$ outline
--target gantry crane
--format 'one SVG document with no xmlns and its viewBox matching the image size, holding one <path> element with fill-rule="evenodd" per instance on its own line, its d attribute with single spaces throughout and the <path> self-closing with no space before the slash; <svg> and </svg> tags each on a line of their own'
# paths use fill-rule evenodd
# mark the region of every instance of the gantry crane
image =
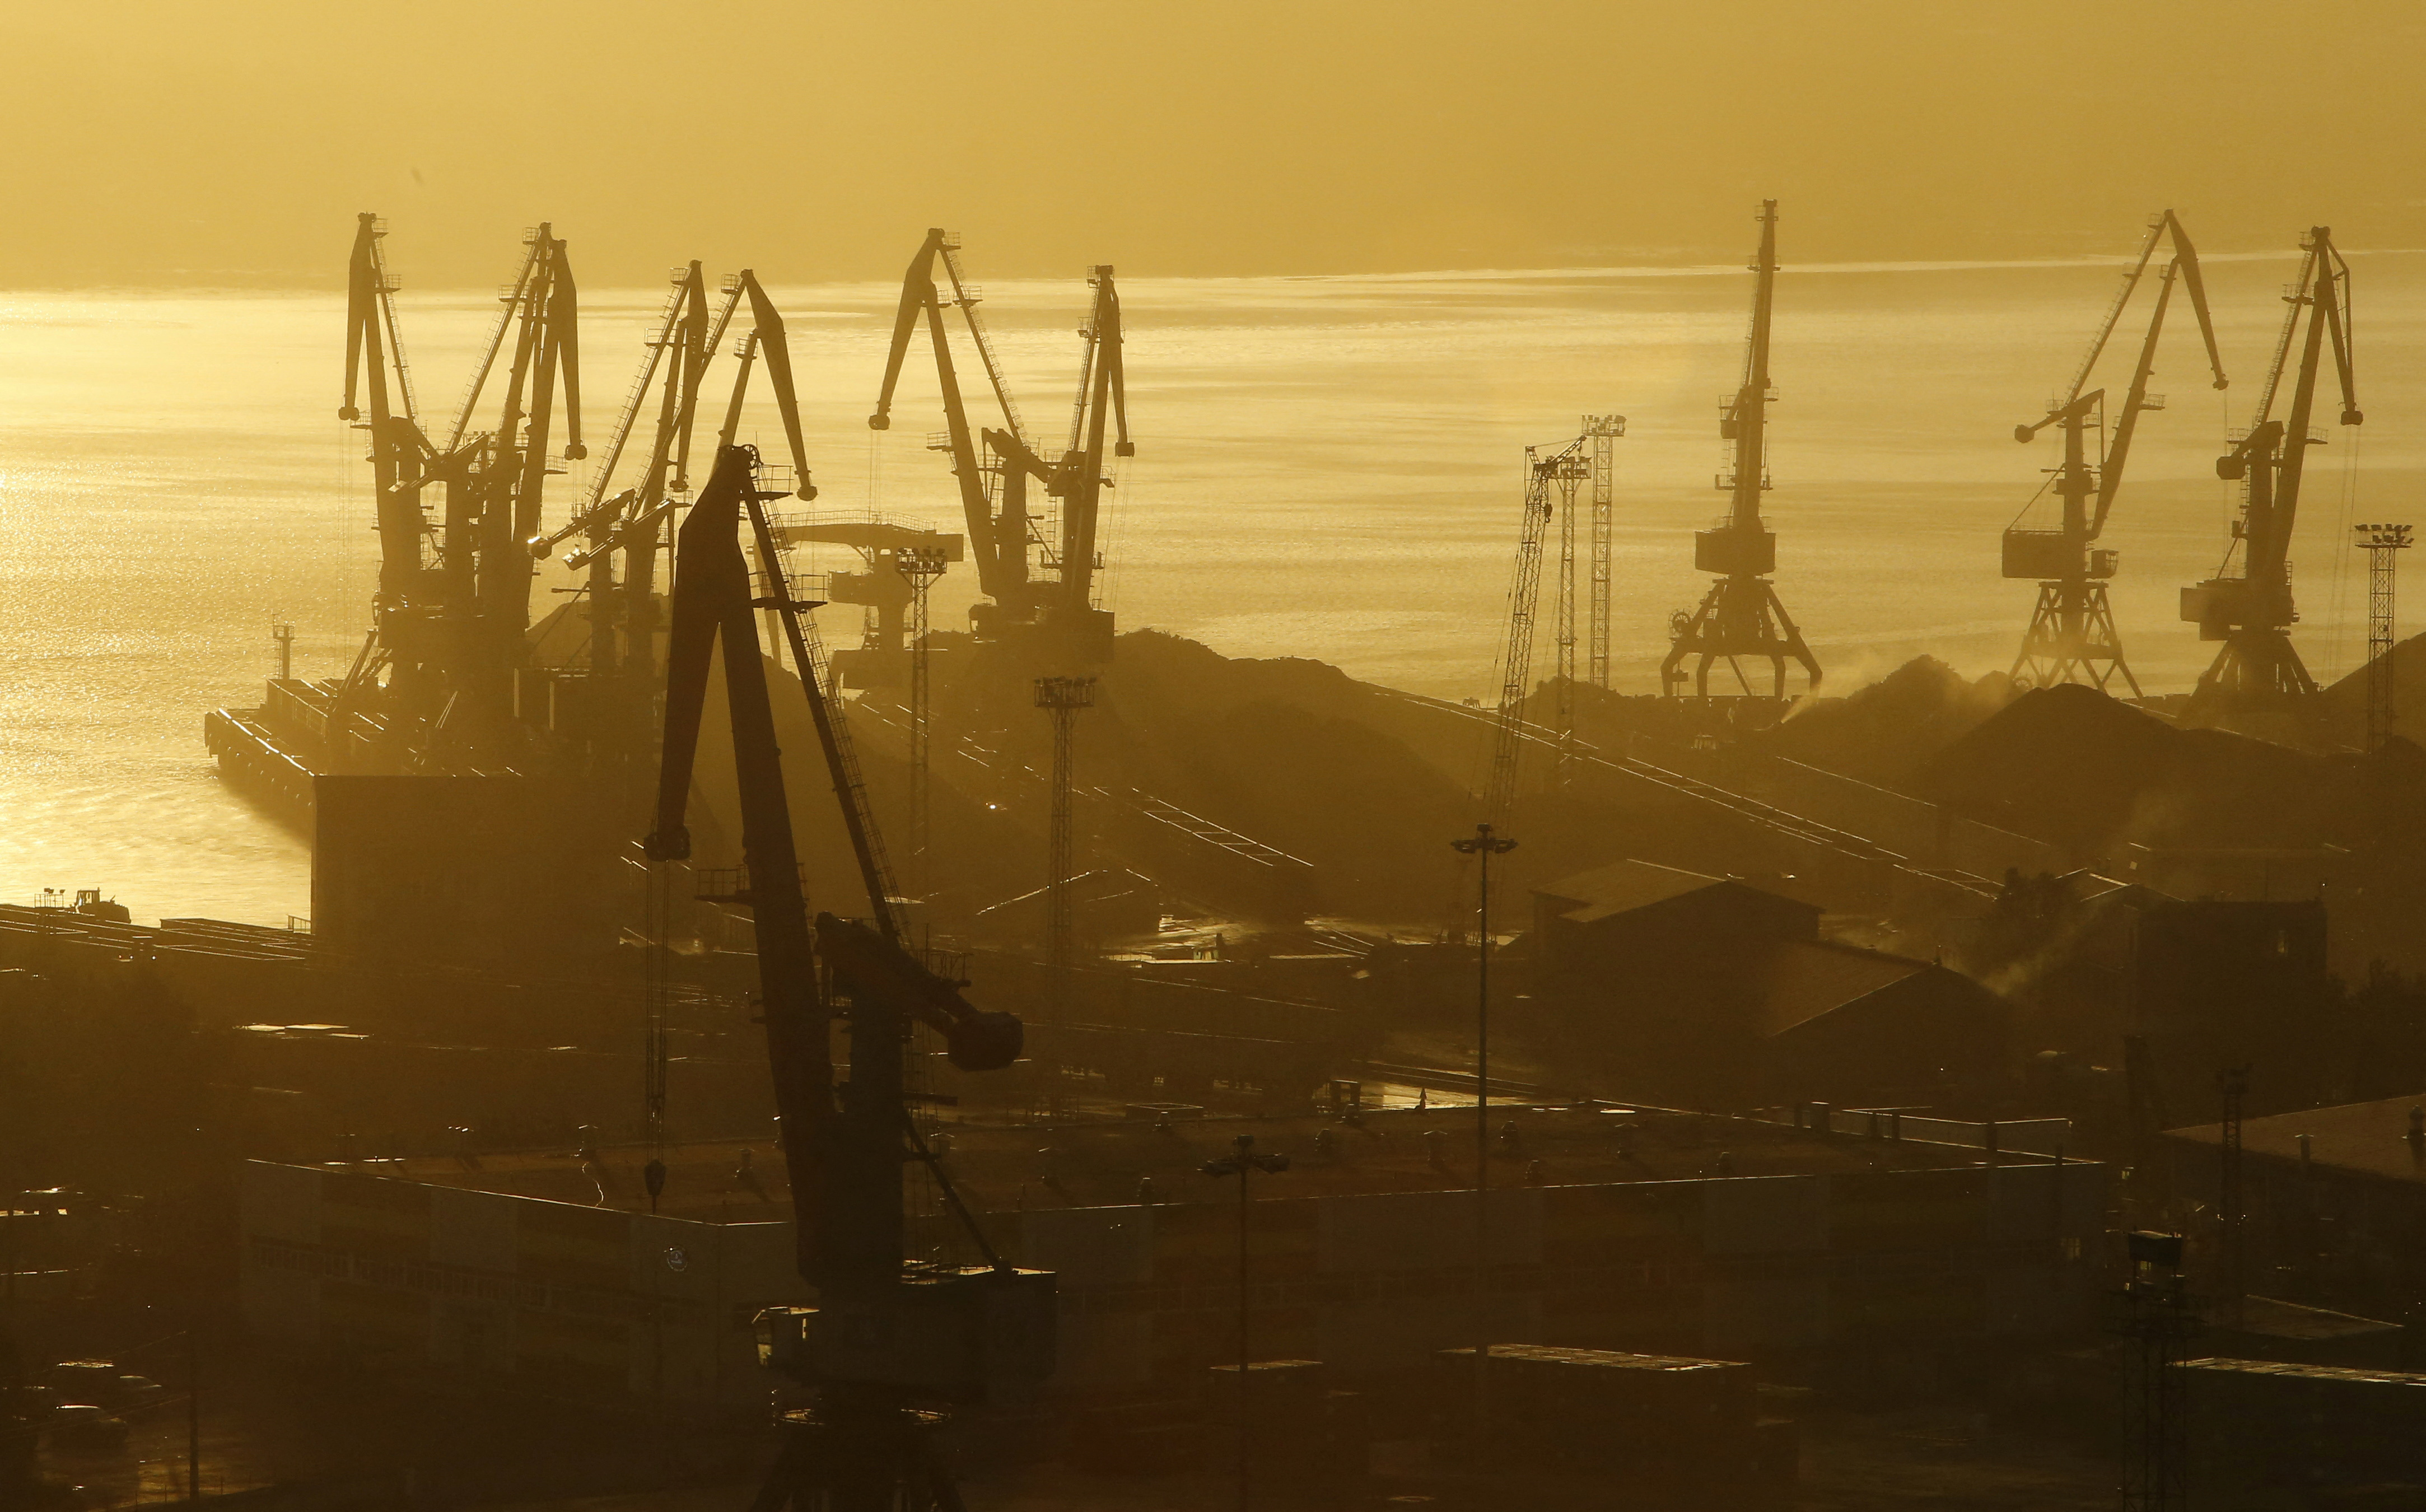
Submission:
<svg viewBox="0 0 2426 1512">
<path fill-rule="evenodd" d="M 2012 673 L 2017 684 L 2041 686 L 2077 681 L 2103 689 L 2119 675 L 2136 697 L 2141 691 L 2126 662 L 2109 602 L 2107 582 L 2115 572 L 2119 554 L 2095 547 L 2117 494 L 2141 413 L 2164 409 L 2164 397 L 2148 392 L 2159 336 L 2176 281 L 2190 298 L 2204 341 L 2216 390 L 2227 387 L 2195 249 L 2171 209 L 2154 215 L 2144 239 L 2068 388 L 2039 422 L 2015 426 L 2015 440 L 2027 443 L 2051 426 L 2062 433 L 2064 457 L 2046 486 L 2061 501 L 2061 523 L 2055 530 L 2009 527 L 2002 538 L 2002 576 L 2039 580 L 2038 601 Z M 2104 389 L 2083 390 L 2159 244 L 2170 238 L 2173 255 L 2163 267 L 2149 324 L 2125 396 L 2109 427 Z M 2088 433 L 2094 426 L 2098 438 L 2096 461 L 2091 462 Z"/>
<path fill-rule="evenodd" d="M 2193 693 L 2192 710 L 2278 708 L 2317 689 L 2288 635 L 2296 619 L 2289 549 L 2294 527 L 2306 450 L 2325 439 L 2311 424 L 2321 366 L 2329 345 L 2341 396 L 2340 425 L 2362 425 L 2354 386 L 2348 265 L 2332 242 L 2329 228 L 2313 226 L 2300 244 L 2305 254 L 2299 280 L 2284 293 L 2287 312 L 2251 426 L 2216 463 L 2219 476 L 2242 483 L 2242 502 L 2219 574 L 2181 592 L 2181 619 L 2199 624 L 2201 638 L 2224 642 Z M 2274 419 L 2274 402 L 2305 321 L 2288 417 Z"/>
<path fill-rule="evenodd" d="M 950 455 L 963 507 L 970 555 L 978 567 L 980 592 L 993 602 L 972 608 L 972 628 L 985 639 L 1043 638 L 1049 658 L 1088 666 L 1109 659 L 1113 618 L 1093 603 L 1101 492 L 1113 485 L 1108 474 L 1107 431 L 1112 458 L 1136 455 L 1127 428 L 1120 301 L 1110 265 L 1090 268 L 1092 298 L 1071 424 L 1063 446 L 1048 454 L 1024 424 L 977 310 L 982 293 L 963 277 L 956 234 L 931 228 L 907 270 L 871 429 L 889 429 L 892 406 L 907 349 L 923 319 L 936 364 L 946 428 L 929 444 Z M 961 390 L 945 311 L 958 308 L 988 378 L 1003 425 L 973 428 Z M 1045 490 L 1047 515 L 1035 513 L 1027 491 L 1031 479 Z M 940 265 L 951 292 L 946 297 L 934 275 Z"/>
<path fill-rule="evenodd" d="M 1661 667 L 1663 692 L 1674 697 L 1685 684 L 1684 660 L 1694 656 L 1693 692 L 1706 698 L 1709 668 L 1715 660 L 1727 659 L 1745 695 L 1753 695 L 1738 660 L 1746 656 L 1767 659 L 1772 666 L 1771 698 L 1784 699 L 1787 659 L 1803 667 L 1810 690 L 1820 685 L 1821 669 L 1768 579 L 1775 566 L 1775 534 L 1761 522 L 1761 494 L 1771 486 L 1766 452 L 1766 409 L 1775 398 L 1769 369 L 1775 251 L 1776 201 L 1764 201 L 1757 217 L 1762 234 L 1752 269 L 1756 275 L 1743 379 L 1737 393 L 1722 401 L 1721 435 L 1729 444 L 1729 464 L 1715 483 L 1732 495 L 1728 512 L 1713 529 L 1696 533 L 1695 570 L 1718 574 L 1698 607 L 1674 616 L 1672 646 Z"/>
<path fill-rule="evenodd" d="M 686 811 L 713 656 L 720 643 L 734 744 L 745 863 L 742 885 L 723 896 L 749 904 L 756 943 L 762 1010 L 795 1214 L 798 1270 L 817 1292 L 814 1307 L 772 1309 L 758 1319 L 767 1359 L 817 1391 L 814 1406 L 783 1413 L 785 1442 L 752 1506 L 755 1512 L 916 1512 L 962 1505 L 926 1438 L 939 1403 L 979 1399 L 992 1382 L 1039 1378 L 1050 1370 L 1054 1326 L 1054 1278 L 1004 1263 L 961 1203 L 910 1114 L 904 1054 L 914 1023 L 941 1032 L 953 1065 L 975 1071 L 1007 1067 L 1021 1049 L 1018 1020 L 977 1009 L 902 943 L 872 824 L 809 651 L 801 615 L 763 505 L 786 491 L 761 487 L 755 448 L 726 443 L 676 537 L 665 729 L 655 823 L 645 848 L 660 863 L 688 858 Z M 809 915 L 753 607 L 772 609 L 790 641 L 861 875 L 868 921 Z M 906 1262 L 903 1168 L 913 1161 L 930 1170 L 988 1263 L 964 1268 Z M 838 1081 L 830 1047 L 834 1020 L 849 1030 L 848 1077 Z M 739 537 L 746 527 L 767 570 L 757 593 Z"/>
<path fill-rule="evenodd" d="M 338 766 L 437 771 L 510 770 L 526 750 L 510 724 L 528 618 L 532 558 L 524 545 L 539 525 L 544 479 L 553 472 L 552 433 L 562 425 L 564 459 L 582 458 L 576 290 L 563 241 L 544 222 L 526 235 L 525 255 L 444 443 L 431 443 L 420 424 L 401 347 L 390 277 L 381 251 L 384 224 L 367 213 L 359 217 L 349 276 L 348 369 L 341 417 L 369 431 L 381 546 L 381 574 L 373 630 L 331 704 L 332 757 Z M 511 336 L 499 424 L 474 431 L 471 420 Z M 356 761 L 348 732 L 368 730 L 373 748 Z M 434 524 L 428 495 L 434 486 L 440 497 Z"/>
</svg>

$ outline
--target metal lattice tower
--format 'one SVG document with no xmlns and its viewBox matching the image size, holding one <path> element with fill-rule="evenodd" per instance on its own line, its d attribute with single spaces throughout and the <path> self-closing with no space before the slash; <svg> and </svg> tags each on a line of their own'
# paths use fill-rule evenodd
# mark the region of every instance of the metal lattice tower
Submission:
<svg viewBox="0 0 2426 1512">
<path fill-rule="evenodd" d="M 2379 523 L 2355 525 L 2360 546 L 2369 554 L 2367 684 L 2367 748 L 2378 750 L 2395 731 L 2393 649 L 2396 643 L 2395 593 L 2396 552 L 2411 546 L 2411 525 Z"/>
<path fill-rule="evenodd" d="M 2125 1353 L 2120 1494 L 2123 1512 L 2178 1512 L 2186 1505 L 2183 1472 L 2185 1422 L 2181 1373 L 2174 1367 L 2197 1327 L 2180 1273 L 2182 1239 L 2176 1234 L 2134 1232 L 2126 1235 L 2130 1275 L 2119 1297 L 2120 1318 L 2113 1330 L 2131 1343 Z"/>
<path fill-rule="evenodd" d="M 1070 885 L 1074 873 L 1073 819 L 1073 764 L 1076 714 L 1093 705 L 1096 680 L 1092 677 L 1042 677 L 1035 681 L 1035 705 L 1049 712 L 1054 725 L 1048 844 L 1048 890 L 1047 958 L 1057 970 L 1075 965 L 1075 913 Z"/>
<path fill-rule="evenodd" d="M 910 806 L 911 885 L 921 897 L 932 889 L 930 851 L 930 588 L 946 568 L 941 551 L 913 548 L 895 553 L 893 565 L 910 586 L 909 625 L 910 646 Z"/>
<path fill-rule="evenodd" d="M 1585 674 L 1592 685 L 1606 689 L 1609 684 L 1610 617 L 1613 485 L 1613 440 L 1625 434 L 1625 417 L 1620 415 L 1583 416 L 1582 433 L 1592 440 L 1592 519 L 1590 551 L 1589 645 Z"/>
<path fill-rule="evenodd" d="M 1571 785 L 1574 736 L 1575 681 L 1577 673 L 1577 500 L 1586 470 L 1581 458 L 1569 456 L 1553 475 L 1559 491 L 1560 557 L 1557 589 L 1554 678 L 1556 707 L 1554 724 L 1558 738 L 1556 782 L 1562 793 Z"/>
</svg>

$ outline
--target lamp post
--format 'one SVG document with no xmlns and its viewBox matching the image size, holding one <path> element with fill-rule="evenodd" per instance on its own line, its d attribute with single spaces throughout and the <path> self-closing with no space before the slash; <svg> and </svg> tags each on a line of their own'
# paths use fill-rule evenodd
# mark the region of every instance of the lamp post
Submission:
<svg viewBox="0 0 2426 1512">
<path fill-rule="evenodd" d="M 1235 1176 L 1238 1179 L 1237 1261 L 1238 1307 L 1237 1311 L 1237 1504 L 1241 1512 L 1248 1506 L 1250 1458 L 1248 1403 L 1250 1398 L 1249 1225 L 1250 1172 L 1276 1174 L 1289 1169 L 1289 1156 L 1278 1151 L 1258 1153 L 1253 1150 L 1254 1135 L 1243 1133 L 1234 1137 L 1234 1154 L 1205 1163 L 1200 1170 L 1212 1177 Z"/>
<path fill-rule="evenodd" d="M 1517 842 L 1496 834 L 1492 824 L 1478 823 L 1474 836 L 1450 841 L 1453 850 L 1479 858 L 1476 1109 L 1477 1198 L 1475 1211 L 1476 1327 L 1475 1442 L 1477 1455 L 1482 1453 L 1487 1432 L 1488 1361 L 1491 1343 L 1489 1320 L 1488 1116 L 1488 1057 L 1491 858 L 1514 849 Z"/>
</svg>

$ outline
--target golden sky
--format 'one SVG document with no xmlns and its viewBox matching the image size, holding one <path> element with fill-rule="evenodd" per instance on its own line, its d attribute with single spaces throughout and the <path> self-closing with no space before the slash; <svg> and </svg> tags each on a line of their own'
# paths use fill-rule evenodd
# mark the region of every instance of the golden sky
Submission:
<svg viewBox="0 0 2426 1512">
<path fill-rule="evenodd" d="M 2008 7 L 1946 0 L 1628 3 L 1625 0 L 882 0 L 860 5 L 758 0 L 55 0 L 0 9 L 0 88 L 10 141 L 0 167 L 0 286 L 330 283 L 340 275 L 354 212 L 380 210 L 410 239 L 416 285 L 495 282 L 522 225 L 553 219 L 586 283 L 651 284 L 675 261 L 754 265 L 770 282 L 896 274 L 930 223 L 963 231 L 993 276 L 1067 275 L 1102 261 L 1133 274 L 1237 274 L 1733 260 L 1745 247 L 1752 201 L 1784 200 L 1793 260 L 2023 257 L 2116 249 L 2117 227 L 2173 204 L 2212 250 L 2282 247 L 2320 220 L 2354 249 L 2426 242 L 2426 118 L 2414 82 L 2426 56 L 2426 7 L 2410 0 L 2062 0 Z"/>
</svg>

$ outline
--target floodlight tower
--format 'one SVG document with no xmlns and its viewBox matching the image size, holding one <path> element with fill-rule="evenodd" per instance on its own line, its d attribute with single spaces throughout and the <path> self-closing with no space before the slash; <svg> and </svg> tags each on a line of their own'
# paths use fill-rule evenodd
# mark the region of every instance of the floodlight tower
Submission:
<svg viewBox="0 0 2426 1512">
<path fill-rule="evenodd" d="M 894 567 L 909 585 L 911 765 L 910 812 L 914 876 L 911 883 L 923 896 L 932 886 L 930 859 L 930 588 L 946 569 L 946 556 L 942 551 L 914 548 L 894 554 Z"/>
<path fill-rule="evenodd" d="M 2367 674 L 2367 748 L 2379 749 L 2393 733 L 2395 718 L 2392 652 L 2395 645 L 2395 575 L 2398 551 L 2410 547 L 2412 527 L 2402 523 L 2373 523 L 2354 526 L 2360 547 L 2369 555 L 2369 621 Z"/>
<path fill-rule="evenodd" d="M 1093 677 L 1045 677 L 1035 680 L 1035 705 L 1050 713 L 1054 731 L 1048 844 L 1048 962 L 1059 970 L 1075 965 L 1075 914 L 1070 884 L 1073 877 L 1073 782 L 1076 714 L 1093 705 L 1096 681 Z"/>
<path fill-rule="evenodd" d="M 1613 415 L 1584 416 L 1584 433 L 1592 442 L 1592 517 L 1590 549 L 1590 598 L 1589 644 L 1586 677 L 1593 685 L 1605 689 L 1609 685 L 1609 668 L 1614 440 L 1624 435 L 1625 416 Z"/>
</svg>

